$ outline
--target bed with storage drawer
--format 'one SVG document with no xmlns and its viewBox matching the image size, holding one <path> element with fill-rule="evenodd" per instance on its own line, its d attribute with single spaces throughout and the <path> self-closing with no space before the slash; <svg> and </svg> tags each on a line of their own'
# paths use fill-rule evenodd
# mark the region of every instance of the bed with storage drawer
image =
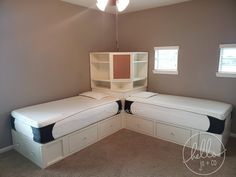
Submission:
<svg viewBox="0 0 236 177">
<path fill-rule="evenodd" d="M 121 129 L 122 127 L 122 119 L 119 113 L 121 112 L 122 108 L 121 101 L 118 99 L 102 93 L 92 92 L 87 92 L 77 96 L 73 97 L 51 102 L 28 107 L 12 111 L 12 117 L 11 121 L 12 127 L 13 144 L 15 145 L 15 149 L 42 168 L 44 168 L 64 158 L 69 155 L 74 153 L 95 142 Z"/>
<path fill-rule="evenodd" d="M 191 146 L 196 142 L 199 146 L 206 137 L 206 135 L 217 137 L 220 141 L 214 141 L 210 151 L 216 154 L 220 154 L 223 150 L 222 144 L 226 145 L 230 132 L 232 106 L 229 104 L 208 100 L 185 97 L 169 95 L 159 94 L 151 92 L 140 92 L 126 99 L 125 104 L 125 110 L 128 114 L 126 116 L 126 128 L 172 142 L 183 145 Z M 192 135 L 197 135 L 189 141 L 188 140 Z"/>
</svg>

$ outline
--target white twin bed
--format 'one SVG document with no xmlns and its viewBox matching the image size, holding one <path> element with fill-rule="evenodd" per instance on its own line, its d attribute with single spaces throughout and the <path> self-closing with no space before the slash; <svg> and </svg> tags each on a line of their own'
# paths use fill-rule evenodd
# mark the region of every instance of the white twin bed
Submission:
<svg viewBox="0 0 236 177">
<path fill-rule="evenodd" d="M 71 133 L 95 123 L 120 113 L 121 109 L 121 101 L 118 99 L 104 94 L 92 92 L 87 92 L 82 95 L 61 100 L 51 102 L 28 107 L 12 111 L 12 118 L 11 123 L 14 130 L 21 133 L 26 136 L 39 143 L 47 143 L 63 136 Z"/>
<path fill-rule="evenodd" d="M 168 122 L 168 123 L 185 127 L 207 132 L 219 134 L 223 133 L 225 127 L 225 123 L 229 120 L 231 116 L 232 106 L 229 104 L 213 101 L 208 100 L 185 97 L 177 96 L 143 92 L 144 93 L 135 94 L 127 99 L 125 105 L 125 111 L 131 114 L 156 120 L 163 122 Z"/>
<path fill-rule="evenodd" d="M 231 116 L 232 106 L 229 104 L 213 101 L 201 99 L 160 94 L 148 92 L 144 92 L 142 93 L 138 93 L 126 99 L 125 104 L 125 111 L 128 113 L 126 117 L 127 123 L 127 128 L 139 132 L 155 137 L 189 147 L 195 147 L 202 152 L 210 153 L 220 157 L 225 151 L 225 146 L 230 135 L 231 123 Z M 210 145 L 207 149 L 204 144 L 210 141 Z"/>
<path fill-rule="evenodd" d="M 122 128 L 134 127 L 132 120 L 136 117 L 152 120 L 151 122 L 140 121 L 137 125 L 137 130 L 143 128 L 153 133 L 148 134 L 158 137 L 157 131 L 163 130 L 168 134 L 160 133 L 166 140 L 165 136 L 170 136 L 168 133 L 173 134 L 172 130 L 177 130 L 170 127 L 171 132 L 167 132 L 165 127 L 158 123 L 166 123 L 172 125 L 186 128 L 191 130 L 189 135 L 185 136 L 186 133 L 181 133 L 181 131 L 176 131 L 186 138 L 182 138 L 183 144 L 190 135 L 197 131 L 202 132 L 208 132 L 219 136 L 219 138 L 225 145 L 229 136 L 232 105 L 219 102 L 200 99 L 166 95 L 149 92 L 142 92 L 134 94 L 125 100 L 124 109 L 126 113 L 119 114 L 122 109 L 122 105 L 121 100 L 101 93 L 91 92 L 87 92 L 78 96 L 24 108 L 13 111 L 11 120 L 12 126 L 13 141 L 17 151 L 23 154 L 42 168 L 44 168 L 77 151 L 84 147 L 97 141 L 109 134 L 113 133 Z M 216 152 L 222 149 L 216 144 Z M 131 119 L 128 126 L 128 119 Z M 20 150 L 19 143 L 22 147 Z"/>
</svg>

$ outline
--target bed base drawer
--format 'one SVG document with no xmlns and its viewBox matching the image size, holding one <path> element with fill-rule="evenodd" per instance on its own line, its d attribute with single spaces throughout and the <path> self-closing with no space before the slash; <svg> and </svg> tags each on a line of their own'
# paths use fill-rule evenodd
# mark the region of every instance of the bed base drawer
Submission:
<svg viewBox="0 0 236 177">
<path fill-rule="evenodd" d="M 99 127 L 100 129 L 100 138 L 104 138 L 116 132 L 122 128 L 122 117 L 120 116 L 116 116 L 118 117 L 111 118 L 106 120 L 101 123 Z"/>
<path fill-rule="evenodd" d="M 97 127 L 97 123 L 96 125 L 86 128 L 76 133 L 74 133 L 68 137 L 69 141 L 69 154 L 74 153 L 84 148 L 97 141 L 98 137 L 98 133 L 97 132 L 98 128 Z"/>
<path fill-rule="evenodd" d="M 64 155 L 65 155 L 63 147 L 63 139 L 61 139 L 45 144 L 40 144 L 33 141 L 24 135 L 12 130 L 13 143 L 16 151 L 23 155 L 30 160 L 40 167 L 44 168 L 53 164 L 57 162 L 62 159 L 63 159 Z"/>
<path fill-rule="evenodd" d="M 191 136 L 191 131 L 186 129 L 172 126 L 164 124 L 158 123 L 156 123 L 156 137 L 169 141 L 182 145 L 184 145 L 188 140 Z M 189 141 L 187 145 L 190 146 L 190 145 Z"/>
<path fill-rule="evenodd" d="M 140 118 L 130 115 L 129 114 L 126 118 L 126 128 L 131 130 L 139 132 L 147 135 L 154 136 L 154 121 Z"/>
<path fill-rule="evenodd" d="M 169 124 L 164 122 L 160 122 L 155 120 L 151 120 L 144 117 L 134 116 L 135 115 L 126 114 L 126 128 L 133 131 L 152 136 L 160 139 L 178 144 L 183 146 L 184 145 L 191 148 L 196 146 L 198 150 L 201 150 L 200 145 L 205 141 L 209 139 L 211 139 L 212 144 L 211 148 L 209 152 L 211 153 L 218 154 L 223 153 L 224 149 L 221 144 L 226 145 L 229 135 L 228 131 L 226 131 L 222 134 L 216 134 L 199 131 L 200 130 L 191 129 L 184 127 L 177 126 L 173 124 Z M 226 124 L 227 125 L 231 123 Z"/>
<path fill-rule="evenodd" d="M 42 152 L 40 151 L 42 151 L 41 147 L 36 145 L 34 142 L 24 138 L 25 137 L 20 134 L 19 134 L 13 130 L 12 131 L 12 136 L 14 147 L 16 151 L 22 154 L 27 158 L 34 162 L 38 165 L 40 166 L 43 162 L 43 157 L 41 156 Z"/>
<path fill-rule="evenodd" d="M 13 142 L 15 150 L 33 162 L 41 168 L 45 168 L 53 164 L 74 153 L 79 151 L 96 142 L 109 135 L 114 133 L 122 128 L 122 116 L 116 115 L 112 117 L 99 122 L 65 136 L 57 139 L 51 142 L 45 144 L 41 144 L 34 141 L 28 137 L 20 133 L 13 130 L 12 131 Z"/>
</svg>

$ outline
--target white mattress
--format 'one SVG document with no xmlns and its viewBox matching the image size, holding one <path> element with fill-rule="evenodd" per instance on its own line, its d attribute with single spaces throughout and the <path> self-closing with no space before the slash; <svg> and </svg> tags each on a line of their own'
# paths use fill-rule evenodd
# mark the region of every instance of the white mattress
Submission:
<svg viewBox="0 0 236 177">
<path fill-rule="evenodd" d="M 24 123 L 37 128 L 43 127 L 51 124 L 57 122 L 61 121 L 66 118 L 70 116 L 74 115 L 80 112 L 93 108 L 110 103 L 117 101 L 117 99 L 113 97 L 107 97 L 100 100 L 93 99 L 88 97 L 80 96 L 75 96 L 77 97 L 73 97 L 60 100 L 41 104 L 20 109 L 12 111 L 12 115 L 15 119 L 23 121 Z"/>
<path fill-rule="evenodd" d="M 210 126 L 210 122 L 207 116 L 206 115 L 198 114 L 181 110 L 180 110 L 169 108 L 153 105 L 145 104 L 147 103 L 134 102 L 131 106 L 131 108 L 132 114 L 143 117 L 147 118 L 161 122 L 170 124 L 177 125 L 184 127 L 186 127 L 203 131 L 207 131 L 208 130 Z"/>
<path fill-rule="evenodd" d="M 32 130 L 32 127 L 39 128 L 55 123 L 53 127 L 52 134 L 55 139 L 75 131 L 94 123 L 117 114 L 119 107 L 117 103 L 118 99 L 111 97 L 107 97 L 100 100 L 96 100 L 91 98 L 80 96 L 73 97 L 57 101 L 42 104 L 28 107 L 12 111 L 12 115 L 15 119 L 14 123 L 16 131 L 20 132 L 29 137 L 32 138 L 34 137 Z"/>
<path fill-rule="evenodd" d="M 180 111 L 181 110 L 186 112 L 193 113 L 201 115 L 207 115 L 221 120 L 225 120 L 227 116 L 231 113 L 232 109 L 232 105 L 220 102 L 212 101 L 208 100 L 200 99 L 185 97 L 168 95 L 160 94 L 155 95 L 157 96 L 153 96 L 149 98 L 130 97 L 126 100 L 133 101 L 135 101 L 137 105 L 137 103 L 145 103 L 149 105 L 159 106 L 159 107 L 175 109 Z M 140 110 L 141 112 L 145 110 Z"/>
</svg>

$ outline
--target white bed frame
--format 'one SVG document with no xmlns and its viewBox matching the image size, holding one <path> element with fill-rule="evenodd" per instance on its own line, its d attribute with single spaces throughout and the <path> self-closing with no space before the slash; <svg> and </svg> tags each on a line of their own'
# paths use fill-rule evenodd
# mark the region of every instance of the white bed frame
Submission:
<svg viewBox="0 0 236 177">
<path fill-rule="evenodd" d="M 226 119 L 225 128 L 223 133 L 221 134 L 215 134 L 188 128 L 183 126 L 180 126 L 166 122 L 162 122 L 155 120 L 150 119 L 143 117 L 136 116 L 131 114 L 127 114 L 125 115 L 126 119 L 126 123 L 125 127 L 130 130 L 134 131 L 154 137 L 167 141 L 168 141 L 181 145 L 185 145 L 188 147 L 192 147 L 194 143 L 197 143 L 198 147 L 197 146 L 198 150 L 202 150 L 200 146 L 203 140 L 206 140 L 211 139 L 212 144 L 210 149 L 210 153 L 218 154 L 220 155 L 225 151 L 224 147 L 226 146 L 228 139 L 230 135 L 231 121 L 231 115 L 229 115 Z M 187 144 L 185 143 L 188 142 Z M 222 146 L 223 143 L 223 148 Z"/>
<path fill-rule="evenodd" d="M 124 128 L 157 138 L 172 142 L 180 145 L 184 145 L 191 136 L 197 134 L 197 136 L 195 136 L 186 145 L 190 147 L 195 143 L 200 144 L 202 140 L 208 138 L 212 138 L 211 134 L 217 136 L 220 141 L 212 140 L 211 152 L 218 154 L 223 151 L 222 147 L 221 142 L 226 145 L 230 132 L 230 127 L 231 123 L 230 114 L 227 120 L 224 132 L 221 135 L 209 133 L 209 135 L 201 135 L 199 130 L 190 129 L 188 128 L 174 125 L 167 122 L 161 122 L 143 117 L 140 117 L 122 112 L 122 113 L 101 121 L 82 129 L 72 133 L 48 143 L 42 144 L 35 142 L 31 139 L 20 133 L 12 130 L 13 142 L 16 152 L 17 151 L 42 168 L 45 168 L 63 159 L 68 156 L 73 154 L 98 141 Z"/>
<path fill-rule="evenodd" d="M 34 141 L 21 133 L 17 132 L 13 129 L 12 132 L 13 142 L 15 150 L 26 157 L 40 167 L 45 168 L 63 159 L 68 156 L 73 154 L 98 141 L 116 132 L 124 127 L 123 118 L 123 113 L 122 113 L 96 123 L 89 126 L 67 135 L 53 141 L 45 144 L 41 144 Z"/>
</svg>

